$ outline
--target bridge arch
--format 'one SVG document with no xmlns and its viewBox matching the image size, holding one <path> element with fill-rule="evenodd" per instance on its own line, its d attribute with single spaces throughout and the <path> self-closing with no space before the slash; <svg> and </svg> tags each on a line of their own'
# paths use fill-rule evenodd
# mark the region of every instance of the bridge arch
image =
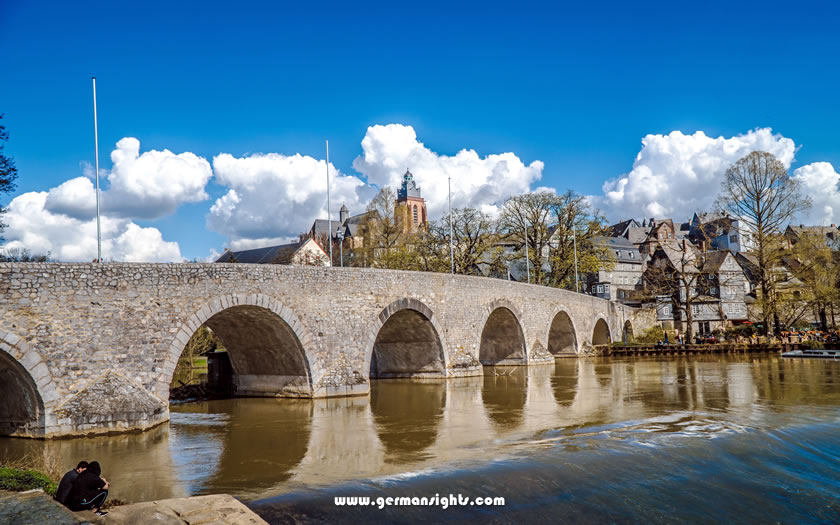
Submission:
<svg viewBox="0 0 840 525">
<path fill-rule="evenodd" d="M 551 317 L 551 322 L 547 329 L 546 340 L 548 343 L 548 351 L 556 357 L 561 356 L 576 356 L 579 349 L 577 331 L 573 320 L 567 309 L 562 307 L 557 309 Z"/>
<path fill-rule="evenodd" d="M 481 332 L 479 344 L 479 361 L 484 365 L 494 366 L 501 365 L 515 365 L 526 364 L 528 353 L 525 332 L 521 321 L 522 317 L 521 312 L 511 301 L 504 299 L 496 299 L 486 307 L 481 326 Z"/>
<path fill-rule="evenodd" d="M 402 298 L 393 302 L 382 310 L 373 323 L 365 349 L 365 370 L 369 371 L 368 379 L 403 377 L 446 377 L 449 360 L 447 354 L 444 333 L 431 309 L 421 301 L 411 298 Z"/>
<path fill-rule="evenodd" d="M 592 346 L 610 344 L 612 341 L 610 330 L 607 322 L 604 317 L 599 315 L 594 326 L 592 336 Z"/>
<path fill-rule="evenodd" d="M 236 295 L 222 295 L 203 305 L 180 326 L 169 348 L 156 392 L 161 399 L 168 400 L 169 386 L 178 360 L 191 336 L 203 325 L 210 327 L 227 348 L 235 377 L 236 395 L 247 396 L 291 397 L 313 397 L 312 358 L 311 351 L 314 346 L 314 339 L 297 316 L 287 306 L 264 294 Z"/>
<path fill-rule="evenodd" d="M 0 436 L 42 437 L 50 431 L 49 427 L 54 423 L 53 417 L 48 417 L 58 397 L 50 370 L 40 353 L 17 335 L 0 331 Z"/>
</svg>

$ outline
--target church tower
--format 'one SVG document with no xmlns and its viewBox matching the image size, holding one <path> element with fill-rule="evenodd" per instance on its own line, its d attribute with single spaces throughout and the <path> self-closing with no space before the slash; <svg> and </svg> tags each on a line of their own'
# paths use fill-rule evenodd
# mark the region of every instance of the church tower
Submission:
<svg viewBox="0 0 840 525">
<path fill-rule="evenodd" d="M 422 198 L 420 189 L 416 184 L 413 174 L 408 169 L 403 177 L 403 182 L 397 193 L 396 209 L 398 215 L 401 215 L 404 222 L 404 230 L 407 232 L 415 231 L 420 228 L 425 228 L 428 223 L 425 200 Z"/>
</svg>

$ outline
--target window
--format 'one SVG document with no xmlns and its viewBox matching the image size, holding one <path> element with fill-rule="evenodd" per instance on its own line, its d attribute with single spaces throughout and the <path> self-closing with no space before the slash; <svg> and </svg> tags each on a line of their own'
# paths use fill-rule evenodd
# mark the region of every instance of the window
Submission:
<svg viewBox="0 0 840 525">
<path fill-rule="evenodd" d="M 607 295 L 610 291 L 610 286 L 609 284 L 605 284 L 604 287 L 604 293 L 607 293 Z"/>
<path fill-rule="evenodd" d="M 696 315 L 700 313 L 700 309 L 701 305 L 699 304 L 691 304 L 692 314 Z"/>
<path fill-rule="evenodd" d="M 712 295 L 716 295 L 718 291 L 716 287 L 711 287 L 710 290 L 710 294 Z"/>
<path fill-rule="evenodd" d="M 413 208 L 413 219 L 414 223 L 417 223 L 418 221 L 418 207 L 415 205 Z"/>
<path fill-rule="evenodd" d="M 632 251 L 628 252 L 626 253 L 628 253 L 628 257 L 633 258 L 634 256 Z"/>
<path fill-rule="evenodd" d="M 604 289 L 603 285 L 598 285 L 597 288 L 597 292 L 598 294 L 602 294 L 604 291 Z"/>
</svg>

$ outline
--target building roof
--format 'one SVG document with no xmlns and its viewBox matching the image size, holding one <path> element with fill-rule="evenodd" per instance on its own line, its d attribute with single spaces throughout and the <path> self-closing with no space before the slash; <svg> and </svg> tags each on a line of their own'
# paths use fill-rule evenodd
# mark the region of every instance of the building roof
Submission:
<svg viewBox="0 0 840 525">
<path fill-rule="evenodd" d="M 730 256 L 730 251 L 714 250 L 716 251 L 708 251 L 703 254 L 703 273 L 717 273 L 729 254 Z"/>
<path fill-rule="evenodd" d="M 785 232 L 786 235 L 797 239 L 803 235 L 812 235 L 821 236 L 831 241 L 833 241 L 840 238 L 840 231 L 834 223 L 830 226 L 808 226 L 801 224 L 799 225 L 789 225 Z"/>
<path fill-rule="evenodd" d="M 628 219 L 607 227 L 606 231 L 610 237 L 626 237 L 626 232 L 632 227 L 640 227 L 640 224 L 634 219 Z"/>
<path fill-rule="evenodd" d="M 234 262 L 248 264 L 290 264 L 294 255 L 309 239 L 300 242 L 239 251 L 225 251 L 215 262 L 219 263 Z"/>
<path fill-rule="evenodd" d="M 645 223 L 644 227 L 636 219 L 628 219 L 607 227 L 606 232 L 609 237 L 623 237 L 627 239 L 632 243 L 637 245 L 643 243 L 650 229 L 650 227 Z"/>
<path fill-rule="evenodd" d="M 332 237 L 335 237 L 336 233 L 344 229 L 344 236 L 357 236 L 360 225 L 365 222 L 370 215 L 377 213 L 374 211 L 366 211 L 350 217 L 342 224 L 340 220 L 336 219 L 331 221 L 333 230 Z M 316 236 L 326 236 L 329 228 L 328 220 L 322 219 L 316 219 L 313 223 L 309 233 Z M 342 207 L 342 210 L 346 211 L 346 208 Z"/>
<path fill-rule="evenodd" d="M 671 240 L 661 241 L 654 255 L 659 252 L 663 253 L 675 270 L 688 273 L 696 273 L 699 271 L 695 263 L 698 253 L 698 251 L 694 245 L 684 240 L 680 241 L 672 239 Z"/>
<path fill-rule="evenodd" d="M 624 237 L 606 237 L 600 236 L 593 239 L 593 243 L 598 244 L 612 250 L 617 262 L 628 263 L 635 263 L 640 264 L 643 262 L 643 258 L 637 246 Z"/>
<path fill-rule="evenodd" d="M 627 231 L 627 237 L 630 242 L 636 245 L 638 245 L 644 242 L 647 236 L 649 229 L 646 227 L 641 227 L 631 226 Z"/>
</svg>

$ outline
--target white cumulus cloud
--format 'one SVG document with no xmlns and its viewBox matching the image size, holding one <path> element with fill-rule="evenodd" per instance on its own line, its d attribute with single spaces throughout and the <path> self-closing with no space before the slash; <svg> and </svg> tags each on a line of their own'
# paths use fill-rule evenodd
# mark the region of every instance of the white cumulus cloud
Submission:
<svg viewBox="0 0 840 525">
<path fill-rule="evenodd" d="M 213 174 L 209 162 L 205 159 L 190 152 L 176 154 L 166 149 L 162 151 L 151 150 L 140 154 L 140 141 L 132 137 L 126 137 L 117 142 L 116 147 L 111 153 L 112 169 L 104 173 L 101 179 L 101 190 L 100 201 L 102 213 L 111 217 L 147 219 L 153 219 L 173 214 L 180 204 L 198 202 L 209 198 L 204 189 Z M 48 211 L 80 219 L 86 219 L 95 216 L 95 194 L 93 182 L 88 177 L 76 177 L 50 190 L 45 206 Z"/>
<path fill-rule="evenodd" d="M 800 214 L 800 219 L 803 224 L 820 225 L 827 225 L 840 223 L 840 175 L 829 162 L 816 162 L 801 167 L 794 170 L 794 176 L 802 185 L 803 193 L 811 198 L 813 203 L 810 209 Z"/>
<path fill-rule="evenodd" d="M 225 152 L 212 159 L 216 183 L 229 187 L 228 192 L 214 202 L 207 219 L 207 227 L 228 237 L 231 249 L 242 249 L 286 242 L 309 230 L 315 218 L 326 218 L 326 162 L 309 156 L 296 155 L 288 156 L 276 153 L 256 154 L 245 157 L 235 157 Z M 336 218 L 342 202 L 354 213 L 363 212 L 370 193 L 363 181 L 352 175 L 343 174 L 330 163 L 332 217 Z"/>
<path fill-rule="evenodd" d="M 97 257 L 96 219 L 82 219 L 48 210 L 46 206 L 50 192 L 28 192 L 18 196 L 11 201 L 3 218 L 8 227 L 3 233 L 6 241 L 2 249 L 28 249 L 34 254 L 45 254 L 49 252 L 54 259 L 65 261 L 90 261 Z M 178 243 L 164 241 L 159 230 L 150 227 L 144 228 L 126 219 L 103 216 L 101 222 L 103 259 L 108 260 L 140 262 L 168 262 L 182 260 Z M 65 185 L 64 190 L 71 191 L 72 185 Z"/>
<path fill-rule="evenodd" d="M 353 166 L 364 178 L 341 172 L 331 165 L 331 187 L 332 217 L 337 218 L 341 203 L 346 204 L 351 214 L 361 213 L 378 188 L 389 186 L 396 190 L 400 185 L 406 169 L 411 169 L 427 203 L 430 219 L 438 218 L 447 211 L 447 178 L 452 177 L 452 207 L 472 206 L 493 213 L 497 204 L 512 195 L 529 191 L 531 184 L 541 178 L 543 165 L 539 160 L 526 165 L 513 153 L 494 154 L 481 157 L 473 150 L 463 149 L 453 156 L 442 155 L 432 151 L 418 140 L 413 127 L 399 124 L 369 126 L 362 143 L 363 154 L 354 160 Z M 215 181 L 229 190 L 212 205 L 207 221 L 209 228 L 228 237 L 230 249 L 244 249 L 286 242 L 309 230 L 314 220 L 326 218 L 326 161 L 298 154 L 290 156 L 274 153 L 237 157 L 224 153 L 213 158 Z"/>
<path fill-rule="evenodd" d="M 642 146 L 629 173 L 603 183 L 603 195 L 592 197 L 593 202 L 603 210 L 612 221 L 633 217 L 672 217 L 683 220 L 688 218 L 696 210 L 708 210 L 712 208 L 727 168 L 737 160 L 753 151 L 759 150 L 774 154 L 788 169 L 793 161 L 796 150 L 794 141 L 779 134 L 774 134 L 770 128 L 760 128 L 729 138 L 712 138 L 699 131 L 688 136 L 677 130 L 666 135 L 656 134 L 647 135 L 642 141 Z"/>
<path fill-rule="evenodd" d="M 448 178 L 452 177 L 452 208 L 473 207 L 492 213 L 498 204 L 509 196 L 530 191 L 530 185 L 542 178 L 543 162 L 536 160 L 527 165 L 514 153 L 491 154 L 481 158 L 475 150 L 463 149 L 453 156 L 441 155 L 431 150 L 418 140 L 414 127 L 398 124 L 369 126 L 362 143 L 363 153 L 354 160 L 353 167 L 367 178 L 367 182 L 380 186 L 398 187 L 406 170 L 412 171 L 426 201 L 430 218 L 434 219 L 446 214 L 448 202 Z"/>
</svg>

